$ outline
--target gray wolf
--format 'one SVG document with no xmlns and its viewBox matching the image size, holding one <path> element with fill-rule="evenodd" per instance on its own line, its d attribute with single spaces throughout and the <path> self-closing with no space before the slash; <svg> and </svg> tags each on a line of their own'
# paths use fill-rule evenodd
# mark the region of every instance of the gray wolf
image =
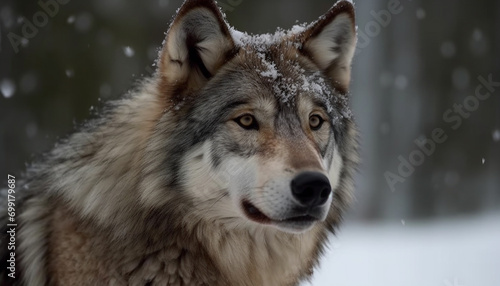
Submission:
<svg viewBox="0 0 500 286">
<path fill-rule="evenodd" d="M 157 71 L 126 97 L 110 102 L 99 117 L 84 124 L 79 131 L 69 136 L 28 169 L 17 191 L 16 280 L 3 276 L 6 285 L 296 285 L 310 276 L 322 253 L 329 233 L 334 232 L 350 200 L 357 159 L 356 128 L 348 107 L 348 92 L 351 64 L 356 42 L 353 4 L 341 0 L 314 23 L 267 35 L 249 35 L 229 27 L 214 0 L 187 0 L 179 10 L 170 27 L 157 61 Z M 2 263 L 8 259 L 5 252 L 8 239 L 6 229 L 2 234 Z M 2 222 L 7 225 L 6 216 L 2 211 Z"/>
</svg>

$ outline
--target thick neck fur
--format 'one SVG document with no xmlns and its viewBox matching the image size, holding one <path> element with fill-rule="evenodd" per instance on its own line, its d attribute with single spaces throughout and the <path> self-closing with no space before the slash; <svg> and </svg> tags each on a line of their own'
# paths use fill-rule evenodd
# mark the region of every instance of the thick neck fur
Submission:
<svg viewBox="0 0 500 286">
<path fill-rule="evenodd" d="M 148 150 L 160 147 L 148 141 L 164 111 L 160 108 L 152 84 L 146 84 L 136 96 L 122 100 L 110 115 L 118 124 L 112 128 L 96 127 L 90 132 L 83 131 L 72 136 L 64 146 L 57 148 L 58 153 L 51 154 L 54 159 L 51 164 L 34 166 L 32 172 L 40 173 L 37 180 L 45 180 L 44 186 L 51 186 L 45 200 L 58 203 L 55 208 L 44 207 L 39 198 L 26 204 L 39 205 L 39 213 L 27 213 L 21 216 L 25 227 L 20 230 L 21 247 L 26 252 L 25 267 L 33 270 L 25 280 L 29 286 L 50 278 L 51 284 L 62 285 L 122 285 L 295 285 L 312 272 L 325 239 L 325 227 L 319 225 L 304 234 L 289 234 L 265 227 L 227 229 L 224 224 L 206 220 L 201 216 L 190 214 L 187 205 L 178 197 L 162 207 L 148 206 L 138 189 L 156 189 L 157 182 L 148 180 L 150 172 L 138 173 L 133 166 L 151 166 L 147 154 Z M 32 230 L 45 229 L 46 243 L 31 239 Z M 114 136 L 115 146 L 106 145 L 108 136 Z M 46 261 L 47 269 L 31 264 Z M 140 115 L 133 112 L 145 112 Z"/>
<path fill-rule="evenodd" d="M 251 232 L 247 230 L 225 230 L 222 225 L 206 224 L 199 220 L 198 224 L 170 227 L 164 222 L 158 222 L 159 218 L 155 221 L 143 224 L 141 235 L 138 228 L 125 239 L 114 239 L 112 232 L 100 231 L 94 226 L 79 222 L 76 226 L 73 222 L 61 225 L 59 220 L 55 235 L 56 241 L 64 232 L 67 242 L 57 243 L 62 249 L 52 251 L 52 268 L 57 272 L 64 270 L 69 271 L 90 267 L 89 272 L 98 272 L 98 281 L 120 281 L 125 285 L 145 285 L 148 281 L 155 285 L 270 285 L 297 285 L 300 279 L 310 274 L 317 256 L 318 228 L 305 235 L 292 235 L 261 229 Z M 64 249 L 68 242 L 77 241 L 78 249 L 82 249 L 80 258 L 77 251 L 70 246 Z M 65 274 L 61 273 L 62 280 L 58 282 L 64 285 L 76 277 L 64 279 Z M 67 261 L 79 261 L 73 265 L 68 265 Z M 72 258 L 66 253 L 77 253 Z M 63 212 L 56 217 L 65 217 Z M 99 269 L 92 267 L 99 264 Z M 160 231 L 157 227 L 163 227 Z"/>
<path fill-rule="evenodd" d="M 315 228 L 306 234 L 298 235 L 287 234 L 268 229 L 260 228 L 253 230 L 226 230 L 223 225 L 209 224 L 201 220 L 190 223 L 169 223 L 172 218 L 160 216 L 160 212 L 150 212 L 130 223 L 135 225 L 131 232 L 124 236 L 117 238 L 114 228 L 104 228 L 86 220 L 78 219 L 75 214 L 59 206 L 52 216 L 48 255 L 50 284 L 59 285 L 218 285 L 224 286 L 241 285 L 296 285 L 303 278 L 310 274 L 317 258 L 318 251 L 319 228 Z"/>
</svg>

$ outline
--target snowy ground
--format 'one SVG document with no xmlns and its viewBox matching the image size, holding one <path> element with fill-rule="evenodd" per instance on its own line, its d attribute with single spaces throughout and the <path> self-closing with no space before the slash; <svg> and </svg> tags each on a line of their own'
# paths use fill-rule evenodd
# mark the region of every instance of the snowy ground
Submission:
<svg viewBox="0 0 500 286">
<path fill-rule="evenodd" d="M 467 217 L 426 223 L 422 222 L 406 222 L 369 224 L 365 225 L 346 223 L 337 238 L 332 238 L 329 252 L 323 260 L 312 281 L 303 285 L 326 286 L 500 286 L 500 212 L 476 217 Z"/>
</svg>

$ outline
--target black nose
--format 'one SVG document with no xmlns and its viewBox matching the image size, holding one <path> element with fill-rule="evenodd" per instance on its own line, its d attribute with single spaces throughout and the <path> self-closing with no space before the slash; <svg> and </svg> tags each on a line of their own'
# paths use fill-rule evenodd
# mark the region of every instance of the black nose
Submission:
<svg viewBox="0 0 500 286">
<path fill-rule="evenodd" d="M 306 206 L 311 207 L 319 206 L 323 204 L 327 201 L 329 196 L 331 192 L 331 187 L 329 181 L 327 177 L 321 173 L 317 172 L 303 172 L 294 178 L 291 183 L 291 188 L 293 196 L 302 204 Z"/>
</svg>

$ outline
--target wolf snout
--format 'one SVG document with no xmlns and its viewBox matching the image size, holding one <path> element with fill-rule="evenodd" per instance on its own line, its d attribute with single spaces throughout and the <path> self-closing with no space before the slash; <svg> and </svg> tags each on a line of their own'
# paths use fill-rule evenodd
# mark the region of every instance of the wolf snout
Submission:
<svg viewBox="0 0 500 286">
<path fill-rule="evenodd" d="M 295 199 L 303 205 L 309 207 L 314 207 L 319 206 L 325 204 L 328 199 L 331 192 L 331 186 L 328 178 L 324 174 L 317 172 L 303 172 L 296 176 L 291 182 L 291 187 L 292 193 Z"/>
</svg>

